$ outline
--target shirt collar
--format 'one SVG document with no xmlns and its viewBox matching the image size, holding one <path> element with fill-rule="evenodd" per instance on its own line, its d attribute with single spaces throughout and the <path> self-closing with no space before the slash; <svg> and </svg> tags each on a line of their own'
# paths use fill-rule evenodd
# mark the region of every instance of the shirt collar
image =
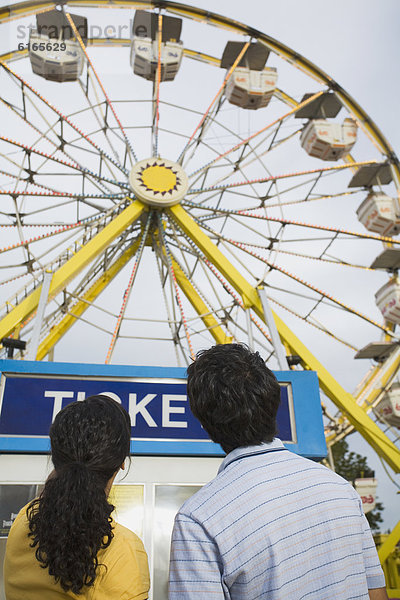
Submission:
<svg viewBox="0 0 400 600">
<path fill-rule="evenodd" d="M 219 468 L 218 473 L 222 472 L 228 465 L 239 458 L 243 458 L 250 455 L 262 454 L 271 451 L 280 450 L 284 450 L 286 449 L 281 440 L 275 437 L 272 442 L 249 446 L 236 448 L 227 455 L 225 457 Z"/>
</svg>

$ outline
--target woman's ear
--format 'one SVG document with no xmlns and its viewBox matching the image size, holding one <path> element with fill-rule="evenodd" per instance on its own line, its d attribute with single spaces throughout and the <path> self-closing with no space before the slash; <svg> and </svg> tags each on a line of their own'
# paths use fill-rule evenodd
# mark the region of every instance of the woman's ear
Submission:
<svg viewBox="0 0 400 600">
<path fill-rule="evenodd" d="M 121 468 L 120 466 L 121 470 L 125 470 L 125 461 L 124 461 L 121 466 Z"/>
</svg>

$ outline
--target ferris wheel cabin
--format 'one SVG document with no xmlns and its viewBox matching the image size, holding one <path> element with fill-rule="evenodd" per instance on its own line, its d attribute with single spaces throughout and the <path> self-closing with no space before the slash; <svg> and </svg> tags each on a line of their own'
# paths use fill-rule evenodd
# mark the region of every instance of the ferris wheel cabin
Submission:
<svg viewBox="0 0 400 600">
<path fill-rule="evenodd" d="M 396 276 L 394 276 L 376 292 L 375 297 L 377 306 L 386 320 L 400 325 L 400 282 Z"/>
<path fill-rule="evenodd" d="M 398 233 L 400 229 L 400 221 L 396 205 L 395 200 L 383 192 L 377 192 L 371 191 L 356 211 L 358 218 L 367 230 L 377 233 L 384 236 L 392 236 Z"/>
<path fill-rule="evenodd" d="M 353 484 L 355 489 L 360 496 L 362 503 L 364 513 L 370 512 L 375 509 L 376 504 L 376 500 L 377 486 L 378 482 L 375 477 L 361 477 L 354 480 Z"/>
<path fill-rule="evenodd" d="M 226 85 L 224 93 L 230 103 L 245 109 L 255 110 L 267 106 L 273 94 L 276 87 L 278 78 L 277 69 L 273 67 L 264 67 L 270 52 L 263 44 L 253 43 L 248 48 L 244 54 L 238 65 L 234 70 Z M 243 48 L 245 44 L 240 42 L 229 41 L 226 46 L 221 61 L 221 67 L 229 70 L 232 66 Z"/>
<path fill-rule="evenodd" d="M 400 428 L 400 383 L 395 382 L 391 387 L 384 395 L 377 408 L 377 413 L 381 418 L 392 426 Z"/>
<path fill-rule="evenodd" d="M 346 155 L 353 147 L 356 141 L 357 135 L 357 123 L 351 118 L 346 118 L 342 124 L 328 121 L 324 119 L 310 120 L 302 132 L 300 139 L 302 148 L 310 155 L 325 161 L 335 161 Z"/>
<path fill-rule="evenodd" d="M 71 25 L 63 12 L 58 10 L 52 10 L 36 15 L 37 28 L 30 31 L 29 46 L 29 55 L 33 72 L 38 75 L 48 80 L 60 82 L 75 81 L 83 73 L 84 57 Z M 70 15 L 84 43 L 87 41 L 87 18 L 77 15 Z"/>
<path fill-rule="evenodd" d="M 156 81 L 159 60 L 158 17 L 156 14 L 138 10 L 135 14 L 132 31 L 133 36 L 131 46 L 131 51 L 130 60 L 134 73 L 148 80 L 152 81 Z M 180 39 L 182 24 L 182 20 L 174 17 L 163 16 L 162 21 L 162 38 L 160 46 L 160 81 L 173 81 L 179 69 L 183 55 L 183 43 Z"/>
<path fill-rule="evenodd" d="M 308 119 L 300 137 L 300 142 L 302 147 L 309 155 L 325 161 L 334 161 L 338 160 L 347 154 L 351 150 L 355 143 L 357 138 L 357 125 L 354 119 L 350 118 L 345 118 L 342 124 L 327 120 L 337 116 L 342 107 L 341 102 L 333 92 L 325 92 L 301 108 L 296 113 L 295 118 Z M 314 94 L 308 93 L 303 96 L 301 103 L 309 99 Z"/>
</svg>

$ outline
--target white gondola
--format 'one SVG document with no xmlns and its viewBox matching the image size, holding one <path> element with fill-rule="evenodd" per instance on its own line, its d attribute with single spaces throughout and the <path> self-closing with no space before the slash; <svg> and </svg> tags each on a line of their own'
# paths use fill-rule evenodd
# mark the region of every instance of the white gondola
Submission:
<svg viewBox="0 0 400 600">
<path fill-rule="evenodd" d="M 138 10 L 135 15 L 132 31 L 133 35 L 131 46 L 130 63 L 134 73 L 148 80 L 156 81 L 160 52 L 160 81 L 173 81 L 180 67 L 184 50 L 183 43 L 180 39 L 182 20 L 174 17 L 164 16 L 162 20 L 162 35 L 161 44 L 158 43 L 158 18 L 156 14 Z"/>
<path fill-rule="evenodd" d="M 377 306 L 386 320 L 390 322 L 400 324 L 400 283 L 396 277 L 393 277 L 376 292 L 375 297 Z"/>
<path fill-rule="evenodd" d="M 245 51 L 238 64 L 237 59 L 243 50 L 245 45 L 243 42 L 229 41 L 226 45 L 221 60 L 221 67 L 229 71 L 235 63 L 235 68 L 228 80 L 224 90 L 225 96 L 230 103 L 245 109 L 257 109 L 267 106 L 276 88 L 278 76 L 276 68 L 270 67 L 264 67 L 269 55 L 269 50 L 262 44 L 255 42 L 250 44 Z"/>
<path fill-rule="evenodd" d="M 84 56 L 79 43 L 74 37 L 74 33 L 71 26 L 63 12 L 57 10 L 53 10 L 36 16 L 37 28 L 30 30 L 29 45 L 29 56 L 33 72 L 38 75 L 48 80 L 60 82 L 75 81 L 82 73 L 84 65 Z M 87 40 L 87 19 L 76 15 L 71 15 L 75 25 L 84 42 Z"/>
<path fill-rule="evenodd" d="M 357 123 L 351 118 L 346 118 L 342 124 L 328 121 L 324 119 L 310 120 L 301 133 L 300 140 L 302 148 L 311 156 L 327 161 L 335 161 L 339 159 L 349 152 L 355 144 L 357 136 Z"/>
<path fill-rule="evenodd" d="M 278 75 L 276 68 L 265 68 L 261 71 L 251 70 L 250 68 L 238 67 L 234 71 L 229 79 L 225 89 L 225 95 L 230 103 L 241 107 L 245 109 L 253 109 L 253 110 L 267 106 L 273 94 L 277 84 Z"/>
<path fill-rule="evenodd" d="M 395 427 L 400 428 L 400 383 L 395 382 L 391 387 L 384 395 L 382 399 L 377 406 L 375 410 L 378 415 L 384 419 L 384 421 Z"/>
<path fill-rule="evenodd" d="M 150 38 L 135 38 L 132 42 L 130 60 L 134 73 L 148 80 L 155 81 L 158 65 L 158 43 Z M 161 43 L 161 74 L 160 81 L 173 81 L 179 69 L 183 55 L 183 46 L 182 42 L 176 43 L 172 42 Z"/>
<path fill-rule="evenodd" d="M 361 498 L 362 502 L 363 512 L 367 513 L 371 511 L 375 508 L 376 504 L 376 499 L 377 481 L 373 476 L 368 478 L 359 478 L 354 481 L 354 487 Z"/>
<path fill-rule="evenodd" d="M 392 236 L 398 233 L 400 229 L 400 220 L 397 214 L 395 200 L 384 193 L 370 192 L 358 208 L 356 212 L 359 220 L 367 230 L 377 233 L 384 236 Z"/>
</svg>

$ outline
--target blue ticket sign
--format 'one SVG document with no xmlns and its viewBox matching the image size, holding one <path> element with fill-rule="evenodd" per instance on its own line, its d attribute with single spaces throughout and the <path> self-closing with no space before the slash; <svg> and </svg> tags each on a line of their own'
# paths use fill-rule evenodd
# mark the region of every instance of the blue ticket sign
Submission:
<svg viewBox="0 0 400 600">
<path fill-rule="evenodd" d="M 49 452 L 48 432 L 52 422 L 59 411 L 70 402 L 79 401 L 93 394 L 106 394 L 119 401 L 130 414 L 132 426 L 132 454 L 205 455 L 216 456 L 224 454 L 220 446 L 210 441 L 207 434 L 191 412 L 186 393 L 186 369 L 175 368 L 47 363 L 8 360 L 0 362 L 0 451 L 17 452 Z M 289 371 L 276 373 L 281 386 L 281 403 L 278 414 L 279 436 L 290 449 L 307 456 L 316 457 L 325 456 L 326 451 L 317 378 L 314 372 Z M 312 434 L 310 437 L 310 418 L 312 425 Z"/>
</svg>

